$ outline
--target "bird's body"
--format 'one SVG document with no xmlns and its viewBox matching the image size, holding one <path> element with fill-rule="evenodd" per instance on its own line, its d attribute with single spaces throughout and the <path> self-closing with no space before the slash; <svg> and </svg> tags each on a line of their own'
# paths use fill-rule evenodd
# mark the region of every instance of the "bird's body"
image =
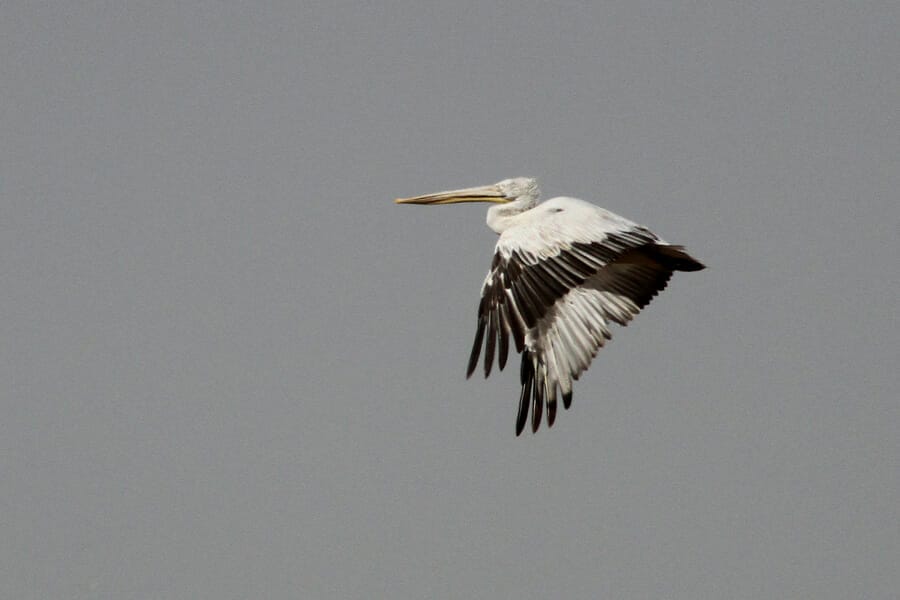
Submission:
<svg viewBox="0 0 900 600">
<path fill-rule="evenodd" d="M 539 191 L 535 179 L 515 178 L 487 186 L 397 200 L 401 203 L 434 204 L 477 201 L 496 202 L 488 211 L 487 224 L 500 235 L 489 272 L 483 284 L 475 341 L 468 365 L 467 377 L 475 371 L 483 347 L 485 376 L 489 375 L 496 355 L 500 370 L 506 365 L 510 336 L 517 352 L 522 354 L 520 403 L 516 426 L 517 436 L 525 426 L 530 406 L 533 432 L 538 429 L 546 402 L 548 427 L 555 422 L 558 395 L 567 409 L 571 403 L 573 382 L 585 371 L 600 348 L 611 338 L 610 322 L 625 326 L 666 285 L 674 271 L 696 271 L 705 267 L 678 246 L 669 244 L 644 227 L 604 209 L 576 198 L 557 197 L 538 204 Z"/>
</svg>

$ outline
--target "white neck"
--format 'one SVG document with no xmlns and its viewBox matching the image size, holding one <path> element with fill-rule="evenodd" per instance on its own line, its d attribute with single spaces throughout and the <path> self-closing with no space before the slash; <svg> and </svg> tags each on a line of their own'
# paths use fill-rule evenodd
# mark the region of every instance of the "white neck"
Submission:
<svg viewBox="0 0 900 600">
<path fill-rule="evenodd" d="M 537 204 L 537 198 L 530 195 L 526 195 L 514 201 L 502 204 L 498 204 L 490 207 L 488 211 L 486 220 L 488 227 L 500 234 L 517 223 L 519 217 L 522 213 L 531 209 Z"/>
</svg>

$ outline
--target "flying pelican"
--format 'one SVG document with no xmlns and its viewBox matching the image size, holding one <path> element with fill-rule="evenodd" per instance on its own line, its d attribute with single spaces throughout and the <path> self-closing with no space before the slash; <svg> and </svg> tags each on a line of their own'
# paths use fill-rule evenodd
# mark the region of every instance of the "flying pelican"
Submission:
<svg viewBox="0 0 900 600">
<path fill-rule="evenodd" d="M 500 371 L 506 364 L 510 336 L 521 356 L 521 388 L 515 435 L 520 435 L 526 424 L 530 404 L 532 432 L 538 431 L 545 401 L 549 428 L 555 421 L 559 388 L 565 409 L 571 405 L 573 384 L 587 368 L 598 351 L 611 336 L 609 322 L 624 326 L 666 286 L 674 271 L 696 271 L 706 268 L 679 246 L 666 243 L 647 228 L 590 203 L 572 197 L 557 197 L 538 204 L 540 192 L 536 179 L 522 177 L 503 180 L 495 184 L 397 199 L 395 203 L 433 205 L 467 202 L 497 203 L 488 210 L 486 224 L 500 235 L 489 272 L 482 286 L 475 339 L 467 370 L 467 379 L 474 372 L 484 345 L 484 374 L 490 375 L 496 349 Z"/>
</svg>

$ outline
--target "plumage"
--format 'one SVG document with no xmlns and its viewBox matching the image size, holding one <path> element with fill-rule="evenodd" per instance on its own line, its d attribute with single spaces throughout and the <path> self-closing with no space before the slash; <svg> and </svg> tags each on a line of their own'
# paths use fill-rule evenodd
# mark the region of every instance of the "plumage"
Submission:
<svg viewBox="0 0 900 600">
<path fill-rule="evenodd" d="M 488 210 L 487 224 L 499 234 L 489 273 L 483 282 L 477 314 L 476 334 L 467 369 L 467 378 L 473 374 L 482 351 L 485 377 L 490 374 L 496 355 L 499 370 L 506 366 L 510 336 L 517 353 L 522 355 L 520 374 L 521 389 L 515 434 L 519 435 L 525 427 L 530 409 L 533 433 L 538 430 L 546 403 L 548 428 L 555 422 L 557 399 L 561 394 L 565 410 L 571 406 L 573 382 L 587 369 L 600 348 L 611 338 L 610 323 L 624 326 L 666 286 L 674 271 L 696 271 L 705 268 L 681 247 L 669 244 L 642 226 L 599 207 L 574 198 L 556 197 L 537 205 L 539 191 L 535 179 L 517 177 L 493 185 L 396 200 L 400 203 L 435 204 L 479 201 L 497 203 Z"/>
</svg>

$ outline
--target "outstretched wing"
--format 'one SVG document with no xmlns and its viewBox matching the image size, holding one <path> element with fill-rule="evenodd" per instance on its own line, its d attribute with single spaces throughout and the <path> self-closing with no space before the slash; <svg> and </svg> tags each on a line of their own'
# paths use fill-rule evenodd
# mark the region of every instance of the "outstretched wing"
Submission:
<svg viewBox="0 0 900 600">
<path fill-rule="evenodd" d="M 518 436 L 524 428 L 531 405 L 533 432 L 538 428 L 546 401 L 548 426 L 552 426 L 556 416 L 557 390 L 561 391 L 564 407 L 569 408 L 572 395 L 572 382 L 586 369 L 597 352 L 611 336 L 609 322 L 624 325 L 660 291 L 665 287 L 674 270 L 698 270 L 704 267 L 678 247 L 666 244 L 645 228 L 602 209 L 580 203 L 562 211 L 556 205 L 548 207 L 531 222 L 506 230 L 499 240 L 489 273 L 483 285 L 475 340 L 467 369 L 467 378 L 475 371 L 483 345 L 485 377 L 490 374 L 496 353 L 501 371 L 507 362 L 510 336 L 517 352 L 522 353 L 521 378 L 522 387 L 516 429 Z"/>
</svg>

